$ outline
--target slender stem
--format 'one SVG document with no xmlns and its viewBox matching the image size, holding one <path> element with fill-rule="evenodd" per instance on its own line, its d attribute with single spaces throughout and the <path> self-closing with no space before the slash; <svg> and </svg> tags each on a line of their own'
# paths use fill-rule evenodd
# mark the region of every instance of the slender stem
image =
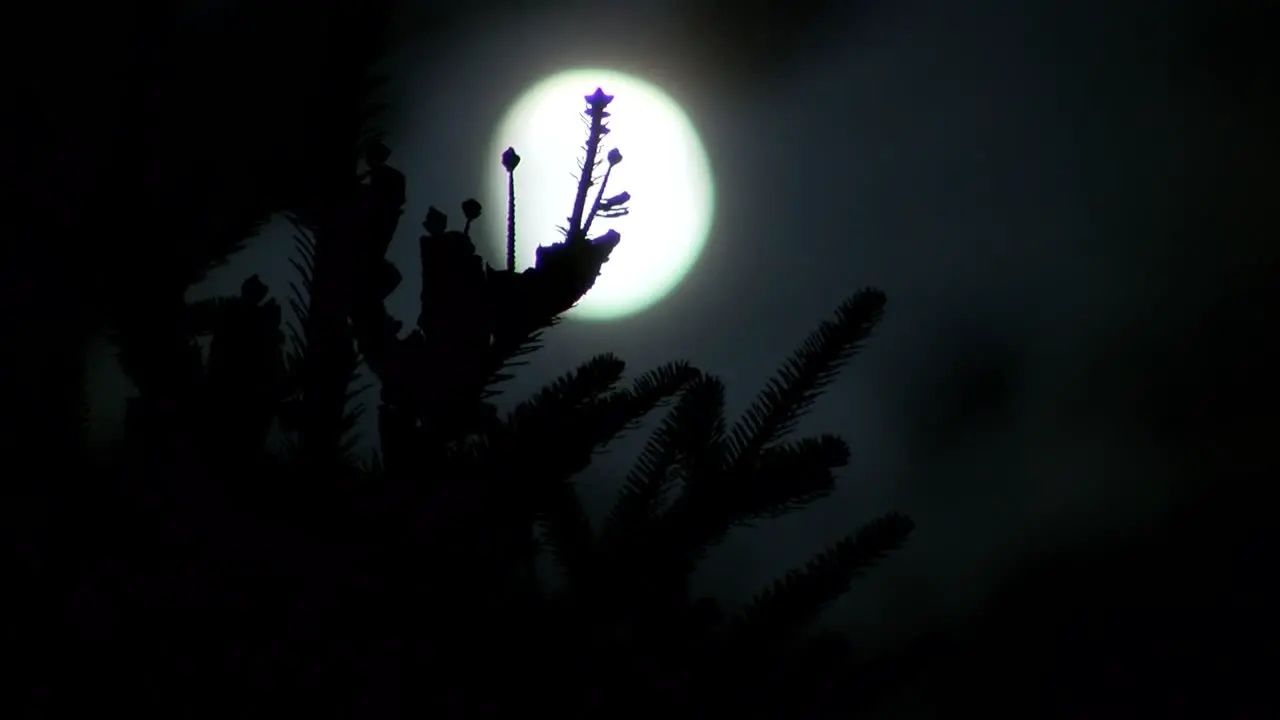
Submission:
<svg viewBox="0 0 1280 720">
<path fill-rule="evenodd" d="M 591 226 L 601 204 L 606 186 L 612 170 L 612 165 L 610 165 L 601 181 L 592 207 L 582 228 L 582 235 L 584 238 L 588 235 Z"/>
<path fill-rule="evenodd" d="M 578 188 L 568 230 L 568 241 L 585 240 L 585 234 L 582 227 L 583 214 L 585 207 L 586 199 L 591 182 L 591 174 L 595 166 L 599 145 L 603 135 L 602 130 L 605 113 L 603 105 L 593 105 L 590 109 L 591 124 L 588 138 L 585 149 L 586 153 L 582 173 L 579 179 Z"/>
<path fill-rule="evenodd" d="M 515 269 L 515 209 L 514 186 L 514 171 L 508 171 L 508 202 L 506 244 L 506 269 L 512 273 Z"/>
</svg>

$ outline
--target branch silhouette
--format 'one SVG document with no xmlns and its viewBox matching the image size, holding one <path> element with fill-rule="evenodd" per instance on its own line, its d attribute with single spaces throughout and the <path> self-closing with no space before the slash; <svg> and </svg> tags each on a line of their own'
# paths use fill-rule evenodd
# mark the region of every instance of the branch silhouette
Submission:
<svg viewBox="0 0 1280 720">
<path fill-rule="evenodd" d="M 239 194 L 208 183 L 183 190 L 173 227 L 198 227 L 203 203 L 216 209 L 199 240 L 158 252 L 156 269 L 111 295 L 63 351 L 72 358 L 95 321 L 109 326 L 123 367 L 138 389 L 128 403 L 122 443 L 91 458 L 85 450 L 83 392 L 66 392 L 59 446 L 85 483 L 45 494 L 56 518 L 25 534 L 33 629 L 22 635 L 22 647 L 43 648 L 32 672 L 33 713 L 64 714 L 89 690 L 109 705 L 214 717 L 333 711 L 377 717 L 415 713 L 506 715 L 540 708 L 574 715 L 640 711 L 743 712 L 782 708 L 810 679 L 784 670 L 833 658 L 841 643 L 808 631 L 824 606 L 850 589 L 853 578 L 904 543 L 913 526 L 903 515 L 881 517 L 779 581 L 736 614 L 691 593 L 689 580 L 703 555 L 732 529 L 801 508 L 829 493 L 850 449 L 836 436 L 790 439 L 795 424 L 880 320 L 885 298 L 877 289 L 857 292 L 805 342 L 735 425 L 725 418 L 724 387 L 716 377 L 678 360 L 628 378 L 624 361 L 609 353 L 590 359 L 500 416 L 492 401 L 544 336 L 591 288 L 622 237 L 595 224 L 627 213 L 628 193 L 607 194 L 612 169 L 624 160 L 620 149 L 603 147 L 612 98 L 599 88 L 584 97 L 588 126 L 584 164 L 561 240 L 537 248 L 533 267 L 516 268 L 516 149 L 500 158 L 509 176 L 506 257 L 499 269 L 480 258 L 470 233 L 484 211 L 475 199 L 461 202 L 461 230 L 433 206 L 422 221 L 419 310 L 410 328 L 387 312 L 386 300 L 403 279 L 385 255 L 403 214 L 406 183 L 383 139 L 370 125 L 380 4 L 361 11 L 337 3 L 325 18 L 351 45 L 328 60 L 334 81 L 320 103 L 332 111 L 282 148 L 284 161 L 263 171 L 270 181 Z M 255 274 L 232 296 L 187 303 L 184 292 L 244 242 L 271 213 L 283 213 L 294 227 L 296 280 L 285 297 L 298 322 L 283 322 L 281 303 Z M 600 450 L 665 408 L 607 518 L 597 529 L 587 516 L 574 481 Z M 359 395 L 376 382 L 376 451 L 363 453 Z M 564 582 L 552 582 L 535 568 L 540 552 L 552 552 Z M 83 390 L 84 368 L 67 367 L 68 387 Z M 268 154 L 270 142 L 259 137 L 242 152 Z M 553 646 L 562 664 L 530 662 Z M 58 655 L 74 648 L 76 660 L 57 673 Z"/>
</svg>

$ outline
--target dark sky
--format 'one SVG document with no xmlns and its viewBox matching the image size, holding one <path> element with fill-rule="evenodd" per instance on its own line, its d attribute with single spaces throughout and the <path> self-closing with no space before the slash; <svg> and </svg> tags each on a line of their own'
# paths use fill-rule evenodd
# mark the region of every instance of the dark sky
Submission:
<svg viewBox="0 0 1280 720">
<path fill-rule="evenodd" d="M 1274 296 L 1275 226 L 1274 58 L 1259 30 L 1264 2 L 1140 3 L 1135 0 L 907 0 L 891 3 L 468 2 L 408 11 L 396 30 L 401 45 L 390 60 L 392 162 L 407 174 L 410 200 L 391 257 L 407 269 L 415 266 L 418 223 L 430 204 L 454 214 L 461 199 L 483 193 L 490 131 L 520 88 L 561 67 L 604 65 L 648 77 L 680 99 L 702 133 L 718 182 L 716 224 L 706 252 L 683 284 L 656 308 L 615 324 L 565 323 L 508 390 L 513 400 L 595 353 L 615 351 L 636 371 L 682 357 L 726 380 L 731 412 L 738 412 L 799 341 L 849 292 L 868 284 L 884 288 L 891 300 L 883 327 L 801 429 L 842 433 L 855 454 L 837 496 L 795 516 L 735 535 L 705 568 L 704 586 L 736 600 L 876 514 L 897 508 L 915 516 L 919 528 L 909 548 L 863 581 L 830 618 L 859 628 L 864 638 L 893 636 L 974 607 L 1015 558 L 1039 548 L 1090 542 L 1151 527 L 1194 480 L 1262 452 L 1260 433 L 1247 434 L 1259 411 L 1241 404 L 1274 397 L 1274 386 L 1247 374 L 1273 358 L 1262 345 L 1239 351 L 1268 322 L 1256 298 Z M 288 234 L 267 232 L 199 293 L 226 292 L 255 270 L 279 293 L 287 287 Z M 642 434 L 599 461 L 583 479 L 583 490 L 598 509 L 608 502 Z M 411 272 L 392 302 L 403 319 L 412 321 L 417 287 Z"/>
</svg>

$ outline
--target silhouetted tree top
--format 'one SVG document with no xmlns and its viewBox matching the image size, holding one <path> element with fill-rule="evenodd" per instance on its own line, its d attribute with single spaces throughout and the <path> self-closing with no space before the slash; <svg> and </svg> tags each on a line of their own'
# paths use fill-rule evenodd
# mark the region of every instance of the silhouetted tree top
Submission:
<svg viewBox="0 0 1280 720">
<path fill-rule="evenodd" d="M 461 202 L 462 228 L 433 206 L 421 223 L 419 312 L 410 327 L 388 313 L 385 302 L 403 278 L 385 256 L 405 203 L 405 179 L 385 142 L 349 123 L 308 167 L 346 167 L 346 181 L 326 186 L 287 216 L 296 230 L 290 323 L 258 276 L 247 277 L 237 295 L 190 303 L 180 297 L 195 275 L 181 270 L 163 284 L 174 299 L 119 327 L 121 363 L 139 390 L 129 404 L 124 445 L 100 459 L 93 505 L 65 512 L 66 526 L 101 534 L 117 517 L 131 528 L 92 547 L 72 544 L 52 555 L 79 572 L 111 578 L 111 596 L 89 589 L 70 611 L 86 617 L 94 604 L 139 640 L 138 658 L 116 659 L 119 672 L 147 673 L 174 706 L 222 717 L 249 707 L 346 707 L 361 715 L 374 700 L 431 714 L 459 705 L 502 716 L 539 708 L 572 714 L 665 711 L 745 713 L 767 707 L 780 712 L 791 694 L 814 691 L 818 666 L 839 655 L 842 644 L 809 632 L 824 607 L 849 590 L 855 577 L 903 544 L 914 526 L 904 515 L 886 514 L 827 549 L 732 613 L 691 591 L 690 579 L 704 555 L 733 529 L 795 510 L 829 494 L 850 449 L 834 434 L 792 439 L 795 426 L 881 320 L 886 296 L 873 288 L 854 293 L 798 348 L 735 423 L 725 417 L 723 383 L 684 361 L 669 362 L 625 381 L 626 363 L 609 353 L 591 359 L 501 415 L 490 401 L 548 329 L 589 290 L 622 237 L 595 224 L 627 213 L 627 193 L 606 194 L 622 150 L 604 146 L 612 97 L 599 88 L 584 97 L 588 125 L 584 165 L 561 241 L 539 247 L 533 267 L 516 269 L 515 148 L 500 157 L 508 176 L 507 256 L 501 269 L 480 258 L 470 233 L 483 211 L 475 199 Z M 607 518 L 596 528 L 584 511 L 574 480 L 602 448 L 665 408 Z M 377 382 L 377 451 L 365 454 L 360 446 L 361 392 Z M 553 552 L 564 581 L 559 587 L 533 570 L 540 551 Z M 554 669 L 524 662 L 550 646 L 568 659 Z M 120 647 L 103 638 L 86 657 L 101 665 Z M 538 696 L 493 694 L 494 685 L 541 688 Z M 90 674 L 87 668 L 60 680 L 68 691 Z M 501 642 L 508 653 L 496 658 L 477 638 Z M 358 172 L 351 145 L 366 163 Z"/>
</svg>

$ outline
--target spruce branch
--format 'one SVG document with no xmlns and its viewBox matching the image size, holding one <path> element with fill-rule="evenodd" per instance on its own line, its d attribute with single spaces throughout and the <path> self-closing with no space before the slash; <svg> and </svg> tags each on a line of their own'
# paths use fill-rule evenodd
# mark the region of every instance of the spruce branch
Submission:
<svg viewBox="0 0 1280 720">
<path fill-rule="evenodd" d="M 724 488 L 726 492 L 740 494 L 738 513 L 735 523 L 744 524 L 758 519 L 775 518 L 804 507 L 830 494 L 835 484 L 835 470 L 848 464 L 850 453 L 848 446 L 841 437 L 825 434 L 767 448 L 761 454 L 759 463 L 748 479 L 737 487 Z"/>
<path fill-rule="evenodd" d="M 553 477 L 568 480 L 589 466 L 594 456 L 611 442 L 638 425 L 640 420 L 655 408 L 664 404 L 699 374 L 685 363 L 672 362 L 644 373 L 630 387 L 597 393 L 611 375 L 600 374 L 595 381 L 577 378 L 585 384 L 595 383 L 592 390 L 566 392 L 561 385 L 567 377 L 544 389 L 543 394 L 522 404 L 523 410 L 509 418 L 502 432 L 492 437 L 473 439 L 469 451 L 472 458 L 519 456 L 527 466 L 521 472 L 538 475 L 550 483 Z M 554 453 L 545 451 L 554 446 Z"/>
<path fill-rule="evenodd" d="M 527 400 L 519 404 L 509 415 L 504 425 L 506 433 L 534 432 L 540 435 L 557 435 L 552 430 L 558 425 L 555 421 L 566 417 L 568 412 L 578 410 L 614 388 L 620 382 L 625 369 L 625 362 L 609 352 L 592 358 L 574 370 L 561 376 L 544 387 Z"/>
<path fill-rule="evenodd" d="M 584 431 L 592 437 L 598 448 L 603 448 L 626 433 L 637 429 L 642 419 L 654 410 L 665 405 L 689 384 L 701 375 L 700 371 L 683 361 L 675 361 L 664 364 L 645 372 L 635 379 L 630 387 L 616 390 L 585 409 Z"/>
<path fill-rule="evenodd" d="M 285 325 L 288 343 L 285 355 L 285 366 L 286 380 L 285 393 L 295 406 L 301 389 L 308 356 L 308 341 L 306 330 L 308 323 L 308 306 L 312 291 L 315 266 L 315 240 L 311 232 L 296 214 L 284 214 L 294 230 L 293 236 L 295 255 L 287 260 L 297 274 L 295 279 L 289 281 L 289 291 L 288 304 L 294 317 L 285 321 Z M 297 417 L 290 417 L 287 409 L 282 420 L 286 426 L 296 426 Z"/>
<path fill-rule="evenodd" d="M 832 318 L 821 323 L 769 382 L 732 429 L 729 440 L 731 463 L 742 466 L 750 466 L 764 448 L 778 441 L 793 429 L 798 419 L 810 409 L 817 398 L 835 378 L 846 362 L 856 354 L 882 316 L 886 298 L 878 289 L 864 289 L 843 301 L 837 308 Z"/>
<path fill-rule="evenodd" d="M 846 537 L 810 560 L 803 569 L 791 571 L 755 597 L 730 623 L 735 632 L 757 635 L 775 636 L 802 629 L 814 620 L 825 607 L 849 591 L 855 578 L 904 545 L 914 528 L 914 522 L 905 515 L 890 513 L 867 523 L 856 534 Z"/>
<path fill-rule="evenodd" d="M 680 462 L 696 458 L 699 464 L 714 462 L 718 447 L 717 427 L 722 426 L 724 391 L 723 383 L 713 376 L 702 374 L 689 383 L 674 406 L 655 429 L 630 472 L 602 530 L 602 535 L 614 541 L 642 534 L 660 517 L 670 495 L 683 478 Z"/>
<path fill-rule="evenodd" d="M 579 586 L 589 580 L 594 565 L 595 549 L 593 530 L 580 496 L 571 481 L 561 481 L 549 490 L 538 504 L 536 519 L 545 539 L 545 544 L 549 547 L 567 582 L 572 586 Z"/>
</svg>

